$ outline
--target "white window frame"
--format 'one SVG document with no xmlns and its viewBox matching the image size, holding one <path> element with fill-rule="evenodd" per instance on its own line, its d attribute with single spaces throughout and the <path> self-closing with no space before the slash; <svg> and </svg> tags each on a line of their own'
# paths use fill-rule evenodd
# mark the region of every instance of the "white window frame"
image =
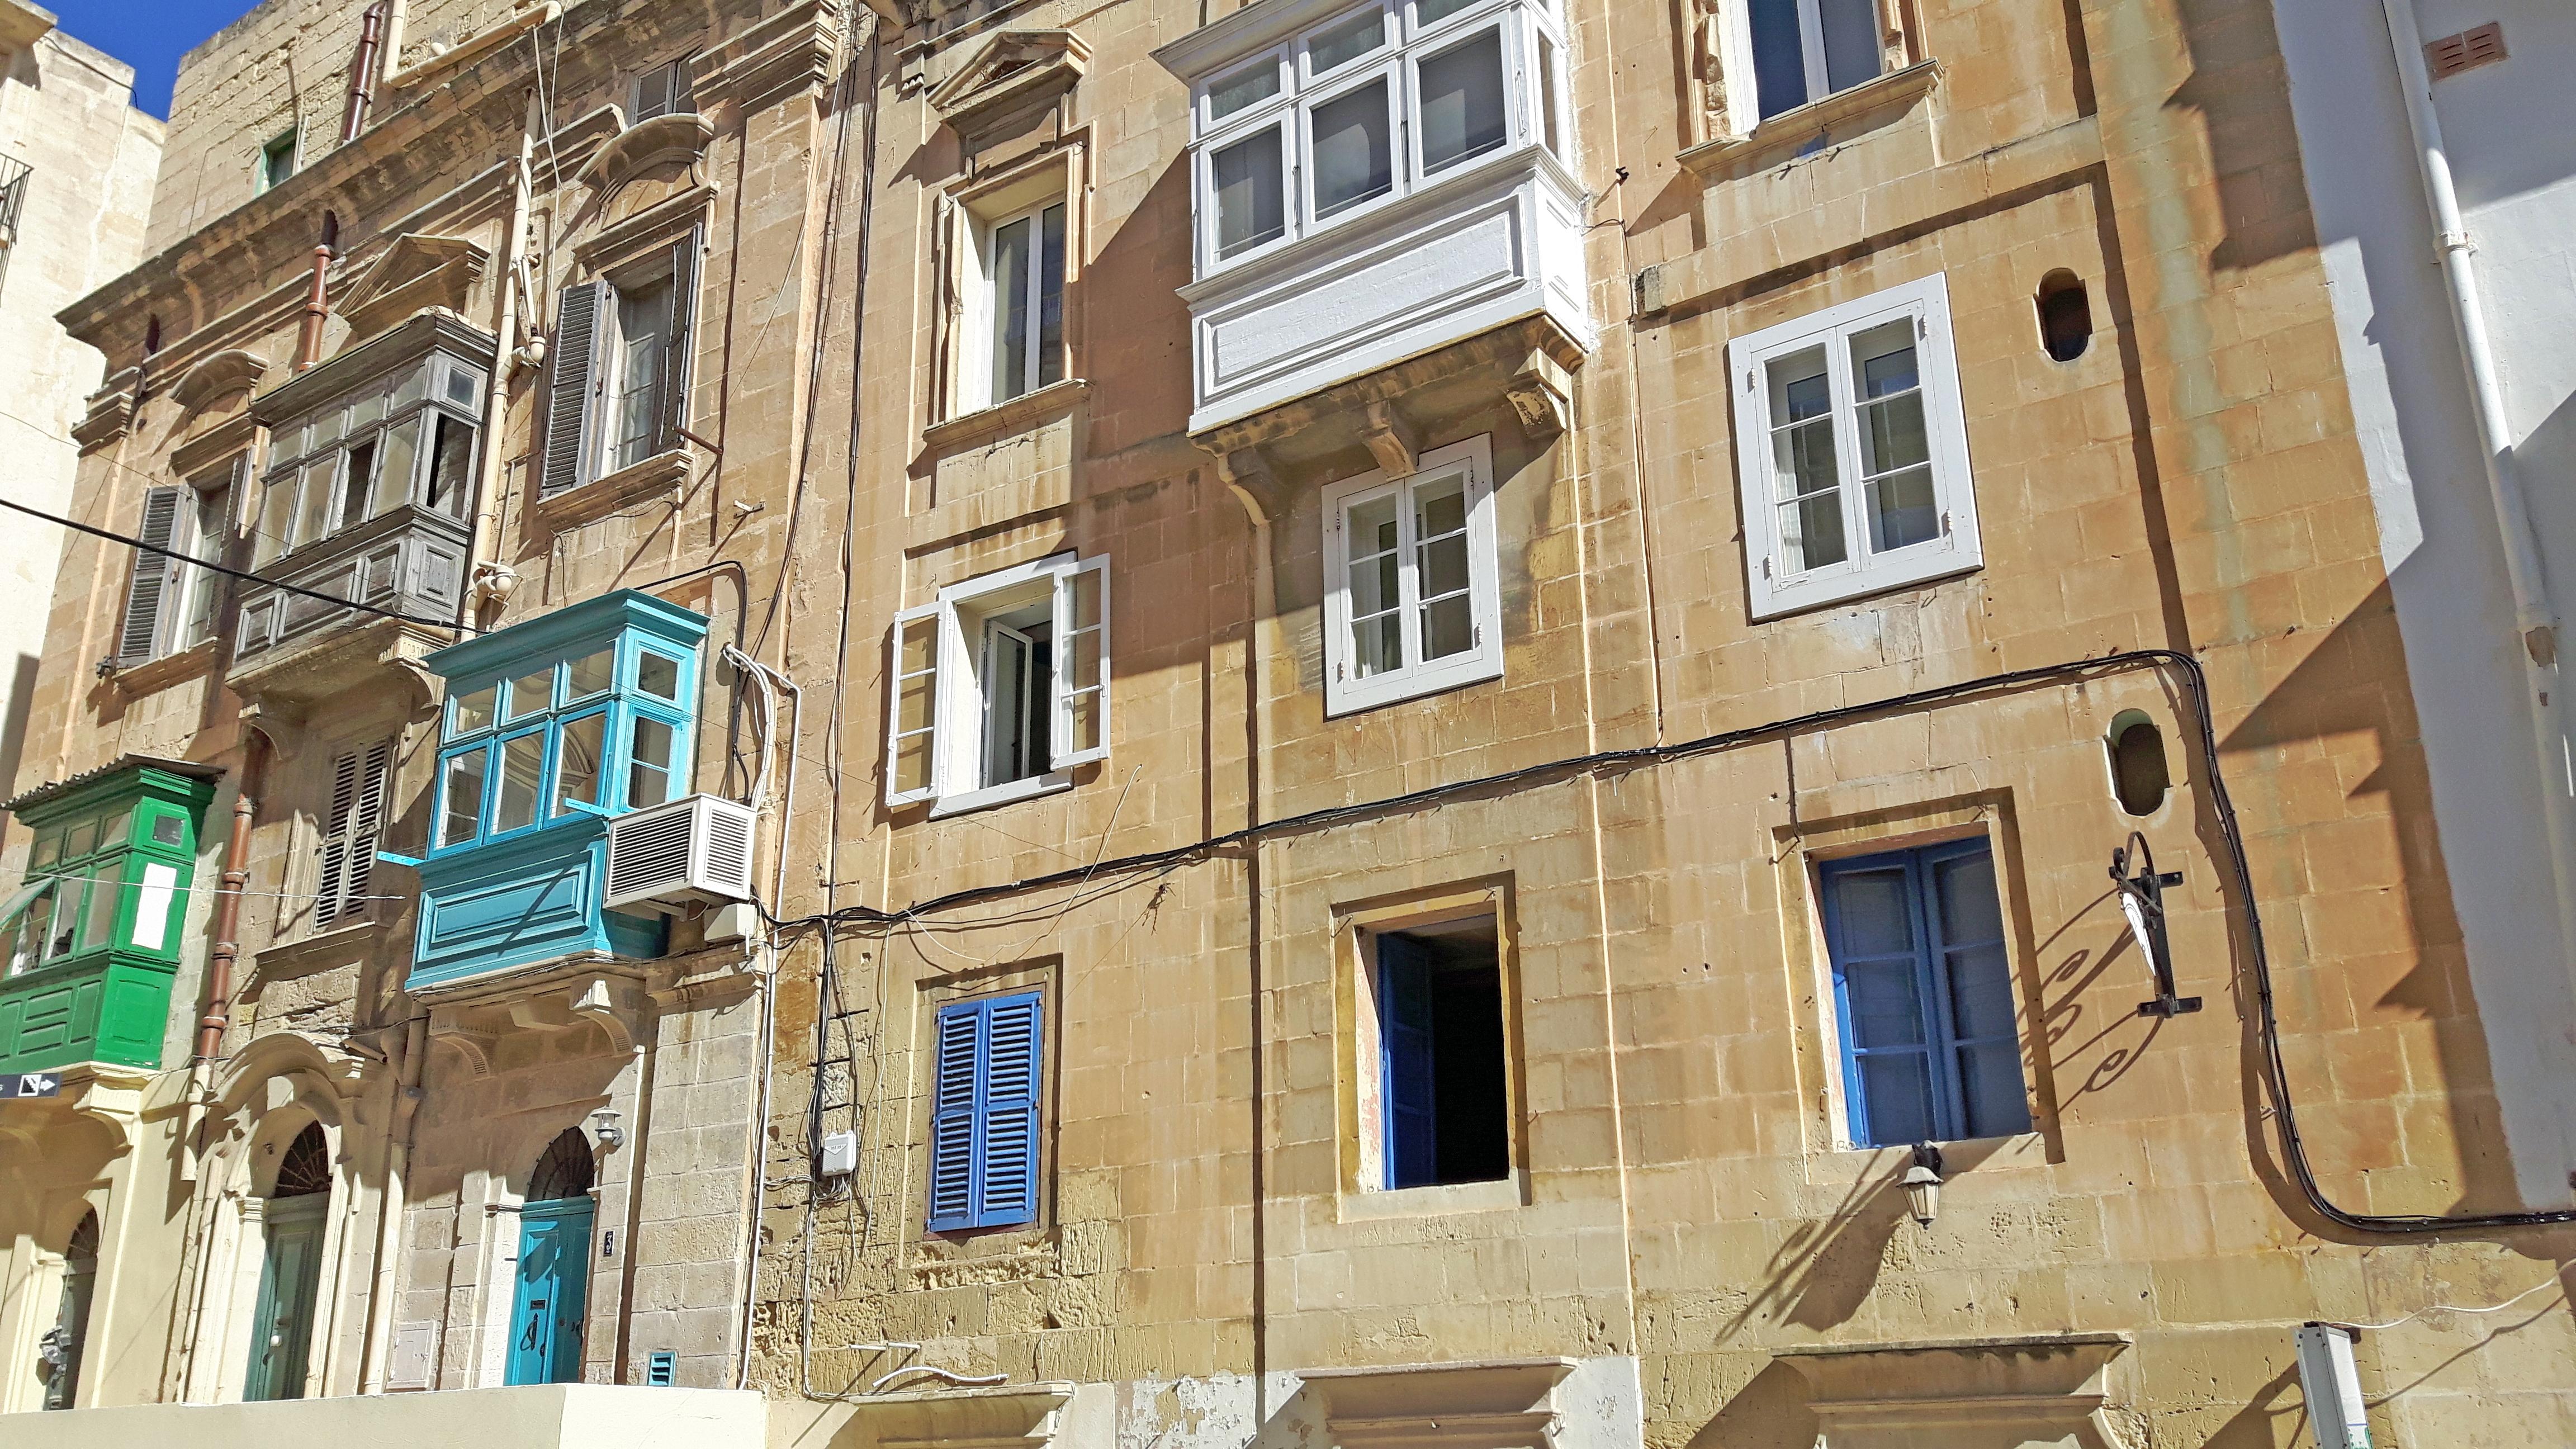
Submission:
<svg viewBox="0 0 2576 1449">
<path fill-rule="evenodd" d="M 1554 7 L 1531 0 L 1479 0 L 1426 25 L 1418 20 L 1415 0 L 1376 0 L 1333 13 L 1277 48 L 1252 56 L 1236 56 L 1192 81 L 1192 166 L 1197 277 L 1202 278 L 1254 261 L 1312 235 L 1357 222 L 1427 187 L 1440 185 L 1544 141 L 1546 116 L 1552 111 L 1557 119 L 1562 161 L 1572 149 L 1570 113 L 1562 95 L 1543 96 L 1534 42 L 1541 35 L 1555 46 L 1558 88 L 1566 86 L 1572 50 Z M 1506 132 L 1504 144 L 1426 175 L 1420 163 L 1418 62 L 1489 27 L 1500 31 Z M 1311 111 L 1383 76 L 1390 91 L 1390 190 L 1319 219 L 1315 214 Z M 1217 210 L 1213 163 L 1214 154 L 1273 125 L 1287 128 L 1282 138 L 1284 232 L 1273 240 L 1222 258 L 1217 255 Z M 1309 49 L 1314 38 L 1373 8 L 1386 17 L 1388 43 L 1379 50 L 1321 76 L 1314 75 Z M 1222 84 L 1265 66 L 1277 67 L 1279 93 L 1220 119 L 1213 115 L 1212 92 Z"/>
<path fill-rule="evenodd" d="M 1421 453 L 1415 472 L 1396 479 L 1379 470 L 1333 484 L 1321 492 L 1326 589 L 1323 602 L 1326 714 L 1340 716 L 1500 677 L 1504 669 L 1490 434 Z M 1418 600 L 1411 497 L 1417 488 L 1465 474 L 1470 606 L 1476 629 L 1474 648 L 1427 664 L 1420 659 Z M 1353 508 L 1390 494 L 1398 498 L 1400 603 L 1406 664 L 1397 669 L 1361 679 L 1352 672 L 1351 607 L 1347 518 Z"/>
<path fill-rule="evenodd" d="M 1935 274 L 1734 339 L 1729 345 L 1729 373 L 1735 393 L 1738 488 L 1743 517 L 1751 618 L 1758 621 L 1979 569 L 1983 561 L 1945 276 Z M 1871 554 L 1856 465 L 1862 454 L 1849 365 L 1849 338 L 1900 317 L 1915 320 L 1917 363 L 1936 506 L 1942 514 L 1942 531 L 1930 540 Z M 1826 348 L 1838 476 L 1849 555 L 1837 563 L 1794 572 L 1786 570 L 1774 493 L 1769 390 L 1764 372 L 1771 361 L 1821 344 Z"/>
<path fill-rule="evenodd" d="M 1083 560 L 1070 551 L 944 587 L 935 602 L 897 613 L 890 634 L 885 800 L 892 809 L 930 801 L 932 819 L 984 809 L 1070 788 L 1072 768 L 1107 758 L 1112 737 L 1109 560 L 1105 555 Z M 991 786 L 981 785 L 989 703 L 973 663 L 976 641 L 968 637 L 964 615 L 981 613 L 984 602 L 1006 594 L 1036 592 L 1039 585 L 1051 587 L 1053 671 L 1049 683 L 1052 739 L 1072 740 L 1075 712 L 1087 705 L 1096 711 L 1097 739 L 1089 749 L 1051 751 L 1047 772 Z M 927 727 L 906 731 L 901 714 L 900 688 L 904 680 L 920 676 L 902 674 L 907 631 L 935 629 L 935 644 L 930 668 L 931 716 Z M 910 787 L 898 775 L 903 742 L 924 733 L 930 735 L 928 780 Z M 1098 677 L 1087 682 L 1077 677 L 1077 635 L 1097 634 Z M 1094 623 L 1082 626 L 1075 617 L 1078 590 L 1095 590 Z"/>
<path fill-rule="evenodd" d="M 1729 6 L 1721 25 L 1726 53 L 1720 61 L 1730 97 L 1744 97 L 1744 101 L 1729 100 L 1729 125 L 1736 134 L 1745 134 L 1765 122 L 1749 6 Z M 1802 64 L 1806 83 L 1804 96 L 1772 113 L 1772 120 L 1868 83 L 1867 78 L 1837 89 L 1831 84 L 1823 42 L 1823 0 L 1797 0 Z M 1876 69 L 1870 79 L 1884 77 L 1901 63 L 1890 55 L 1889 34 L 1900 26 L 1900 18 L 1889 14 L 1882 0 L 1868 0 L 1875 42 L 1873 57 Z"/>
<path fill-rule="evenodd" d="M 959 386 L 961 412 L 974 411 L 1011 401 L 1052 384 L 1033 380 L 1043 369 L 1039 317 L 1032 315 L 1029 348 L 1030 379 L 1008 398 L 995 396 L 993 384 L 994 357 L 998 344 L 998 231 L 1023 219 L 1031 223 L 1028 268 L 1033 297 L 1042 296 L 1045 264 L 1043 214 L 1052 207 L 1063 207 L 1065 256 L 1057 282 L 1060 298 L 1069 276 L 1074 235 L 1071 203 L 1063 193 L 1054 193 L 991 219 L 969 212 L 973 257 L 967 277 Z M 1066 340 L 1059 336 L 1058 382 L 1072 375 Z"/>
</svg>

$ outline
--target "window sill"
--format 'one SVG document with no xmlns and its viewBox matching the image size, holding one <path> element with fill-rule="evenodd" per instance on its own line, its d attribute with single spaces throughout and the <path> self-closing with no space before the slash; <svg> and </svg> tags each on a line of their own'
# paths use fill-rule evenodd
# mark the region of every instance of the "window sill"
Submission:
<svg viewBox="0 0 2576 1449">
<path fill-rule="evenodd" d="M 665 495 L 675 495 L 690 476 L 689 452 L 685 446 L 671 449 L 556 494 L 539 498 L 532 509 L 533 518 L 547 533 L 559 533 L 597 521 L 637 502 Z"/>
<path fill-rule="evenodd" d="M 1386 706 L 1448 692 L 1501 678 L 1504 673 L 1498 648 L 1491 658 L 1473 658 L 1471 667 L 1378 679 L 1328 689 L 1326 716 L 1330 719 L 1344 718 Z"/>
<path fill-rule="evenodd" d="M 1723 137 L 1681 151 L 1675 159 L 1685 170 L 1703 176 L 1796 141 L 1803 141 L 1878 108 L 1912 102 L 1929 93 L 1941 75 L 1938 59 L 1927 59 L 1762 121 L 1743 134 Z"/>
<path fill-rule="evenodd" d="M 221 647 L 220 637 L 211 637 L 191 646 L 136 665 L 117 668 L 107 681 L 119 694 L 130 697 L 151 693 L 199 676 L 210 669 Z"/>
<path fill-rule="evenodd" d="M 1339 1200 L 1339 1220 L 1355 1221 L 1432 1216 L 1455 1213 L 1497 1211 L 1525 1206 L 1528 1200 L 1526 1171 L 1515 1167 L 1507 1178 L 1492 1181 L 1382 1190 L 1344 1191 Z"/>
<path fill-rule="evenodd" d="M 2047 1168 L 2052 1156 L 2047 1132 L 2036 1128 L 2026 1132 L 1994 1137 L 1949 1139 L 1935 1142 L 1949 1160 L 1946 1171 L 1951 1175 L 1967 1169 Z M 1809 1155 L 1806 1176 L 1810 1183 L 1848 1185 L 1901 1174 L 1912 1161 L 1909 1146 L 1868 1147 L 1839 1143 L 1830 1149 Z"/>
<path fill-rule="evenodd" d="M 1091 385 L 1085 378 L 1067 378 L 1008 400 L 929 425 L 922 433 L 924 448 L 938 453 L 1022 430 L 1034 422 L 1084 401 Z"/>
<path fill-rule="evenodd" d="M 1070 772 L 1058 771 L 969 792 L 942 795 L 933 803 L 929 818 L 940 819 L 1001 806 L 1068 789 L 1073 785 Z"/>
<path fill-rule="evenodd" d="M 1884 566 L 1865 572 L 1788 581 L 1764 591 L 1758 576 L 1749 614 L 1750 621 L 1759 623 L 1928 585 L 1983 569 L 1981 552 L 1949 547 L 1921 559 L 1902 561 L 1901 566 Z"/>
</svg>

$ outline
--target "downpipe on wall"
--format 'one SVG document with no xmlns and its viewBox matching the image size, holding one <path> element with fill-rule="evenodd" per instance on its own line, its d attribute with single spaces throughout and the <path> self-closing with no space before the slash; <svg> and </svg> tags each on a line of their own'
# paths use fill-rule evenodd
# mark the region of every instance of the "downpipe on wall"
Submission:
<svg viewBox="0 0 2576 1449">
<path fill-rule="evenodd" d="M 2479 436 L 2485 476 L 2504 553 L 2515 616 L 2514 629 L 2539 767 L 2562 966 L 2576 992 L 2576 782 L 2562 703 L 2556 614 L 2518 466 L 2516 444 L 2486 323 L 2471 239 L 2461 212 L 2412 0 L 2381 0 L 2450 312 Z"/>
</svg>

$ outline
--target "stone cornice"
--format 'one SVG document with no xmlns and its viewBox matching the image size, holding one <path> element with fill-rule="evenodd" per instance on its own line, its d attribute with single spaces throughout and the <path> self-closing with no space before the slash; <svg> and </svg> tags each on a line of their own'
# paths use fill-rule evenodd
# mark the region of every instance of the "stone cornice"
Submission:
<svg viewBox="0 0 2576 1449">
<path fill-rule="evenodd" d="M 728 104 L 742 111 L 758 110 L 800 89 L 818 89 L 827 82 L 838 56 L 839 0 L 802 0 L 698 57 L 692 87 L 702 109 Z"/>
</svg>

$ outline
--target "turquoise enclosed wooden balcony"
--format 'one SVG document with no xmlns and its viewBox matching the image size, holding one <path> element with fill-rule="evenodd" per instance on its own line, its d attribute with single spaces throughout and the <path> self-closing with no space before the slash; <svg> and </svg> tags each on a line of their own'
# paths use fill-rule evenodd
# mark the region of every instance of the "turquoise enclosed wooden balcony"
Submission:
<svg viewBox="0 0 2576 1449">
<path fill-rule="evenodd" d="M 129 756 L 108 767 L 24 794 L 5 806 L 32 836 L 25 875 L 0 911 L 0 1074 L 41 1071 L 87 1061 L 151 1068 L 161 1065 L 203 814 L 219 769 L 195 763 Z"/>
<path fill-rule="evenodd" d="M 605 595 L 430 654 L 424 663 L 447 684 L 430 848 L 419 861 L 421 908 L 409 984 L 413 990 L 459 984 L 585 953 L 641 960 L 663 953 L 666 920 L 604 907 L 609 819 L 688 794 L 703 615 L 631 589 Z"/>
</svg>

